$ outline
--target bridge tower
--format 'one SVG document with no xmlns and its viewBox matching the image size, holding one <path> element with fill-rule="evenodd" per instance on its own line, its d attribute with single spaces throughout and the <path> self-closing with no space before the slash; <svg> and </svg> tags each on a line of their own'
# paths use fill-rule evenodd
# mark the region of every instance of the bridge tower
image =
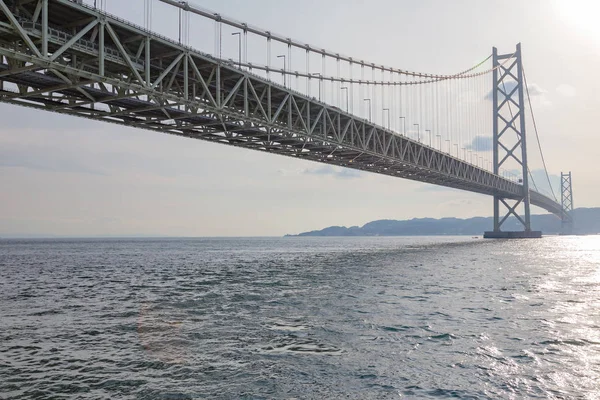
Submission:
<svg viewBox="0 0 600 400">
<path fill-rule="evenodd" d="M 484 234 L 484 238 L 540 238 L 542 234 L 540 231 L 531 231 L 530 197 L 529 188 L 529 172 L 527 160 L 527 152 L 525 114 L 525 100 L 524 93 L 525 87 L 523 71 L 521 47 L 519 42 L 514 53 L 506 54 L 498 54 L 497 48 L 493 47 L 493 87 L 492 91 L 493 111 L 493 173 L 498 175 L 501 167 L 508 162 L 516 163 L 522 172 L 521 182 L 523 190 L 522 195 L 517 198 L 509 199 L 496 195 L 494 199 L 494 225 L 493 230 Z M 523 231 L 502 231 L 502 226 L 511 216 L 515 217 L 523 227 Z M 515 211 L 519 205 L 523 205 L 524 210 L 523 217 Z"/>
<path fill-rule="evenodd" d="M 561 230 L 561 234 L 565 235 L 569 235 L 573 233 L 573 229 L 574 217 L 573 213 L 574 207 L 573 201 L 572 186 L 572 177 L 571 172 L 567 173 L 561 173 L 561 203 L 563 211 L 562 218 Z"/>
</svg>

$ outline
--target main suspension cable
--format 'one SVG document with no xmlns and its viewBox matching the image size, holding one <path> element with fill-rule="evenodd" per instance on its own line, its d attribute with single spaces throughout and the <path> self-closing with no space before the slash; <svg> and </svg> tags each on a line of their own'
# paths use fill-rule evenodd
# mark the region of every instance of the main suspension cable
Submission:
<svg viewBox="0 0 600 400">
<path fill-rule="evenodd" d="M 529 105 L 531 115 L 534 129 L 536 136 L 538 147 L 540 152 L 541 158 L 548 183 L 553 196 L 555 201 L 559 202 L 558 201 L 553 189 L 548 172 L 544 156 L 542 149 L 535 118 L 532 106 L 529 90 L 528 86 L 524 66 L 523 71 L 524 84 L 526 89 L 527 97 Z"/>
</svg>

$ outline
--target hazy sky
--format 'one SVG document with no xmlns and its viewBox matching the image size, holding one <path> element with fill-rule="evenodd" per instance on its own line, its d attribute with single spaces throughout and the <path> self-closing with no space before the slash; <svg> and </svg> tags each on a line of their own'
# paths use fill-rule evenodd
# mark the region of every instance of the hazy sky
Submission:
<svg viewBox="0 0 600 400">
<path fill-rule="evenodd" d="M 416 217 L 487 216 L 492 213 L 492 198 L 373 174 L 361 173 L 225 146 L 1 104 L 0 164 L 0 236 L 23 235 L 130 235 L 134 234 L 196 236 L 283 235 L 335 225 L 361 225 L 374 219 L 406 219 Z M 535 112 L 550 172 L 557 176 L 561 170 L 573 172 L 575 206 L 582 207 L 599 206 L 597 113 L 600 108 L 600 85 L 594 75 L 600 68 L 600 26 L 595 19 L 600 10 L 595 1 L 565 1 L 397 0 L 346 1 L 238 0 L 191 0 L 195 4 L 281 34 L 354 57 L 406 69 L 438 73 L 456 73 L 486 57 L 495 45 L 503 53 L 513 52 L 515 44 L 522 41 L 527 78 L 542 92 Z M 143 24 L 143 0 L 107 0 L 107 11 Z M 176 36 L 177 14 L 165 12 L 155 4 L 153 28 Z M 212 50 L 213 38 L 191 37 L 191 41 Z"/>
</svg>

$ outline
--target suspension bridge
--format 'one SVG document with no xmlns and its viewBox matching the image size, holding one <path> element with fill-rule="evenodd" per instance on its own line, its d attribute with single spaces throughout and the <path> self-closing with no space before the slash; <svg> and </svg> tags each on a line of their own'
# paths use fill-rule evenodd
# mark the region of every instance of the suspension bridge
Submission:
<svg viewBox="0 0 600 400">
<path fill-rule="evenodd" d="M 124 125 L 423 182 L 493 196 L 494 225 L 486 237 L 539 237 L 542 233 L 531 230 L 530 205 L 538 206 L 561 218 L 565 232 L 571 230 L 573 205 L 571 174 L 561 174 L 560 200 L 554 193 L 543 155 L 527 84 L 520 45 L 503 55 L 496 50 L 477 64 L 452 75 L 415 72 L 369 62 L 303 43 L 177 0 L 144 0 L 144 22 L 140 25 L 108 13 L 105 1 L 59 0 L 0 0 L 0 101 L 38 109 Z M 534 132 L 549 191 L 534 181 L 529 165 L 527 134 Z M 177 38 L 152 31 L 154 8 L 167 7 L 178 23 Z M 511 216 L 522 225 L 522 231 L 512 232 L 501 229 Z"/>
</svg>

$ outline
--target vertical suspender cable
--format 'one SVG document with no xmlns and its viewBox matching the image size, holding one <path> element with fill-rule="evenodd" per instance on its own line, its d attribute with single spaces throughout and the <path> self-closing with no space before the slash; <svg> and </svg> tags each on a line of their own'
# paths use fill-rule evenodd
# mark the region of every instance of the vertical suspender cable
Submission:
<svg viewBox="0 0 600 400">
<path fill-rule="evenodd" d="M 558 201 L 551 184 L 546 164 L 541 145 L 537 128 L 537 126 L 532 106 L 528 87 L 524 67 L 523 72 L 524 83 L 526 90 L 527 97 L 532 118 L 533 125 L 538 145 L 547 180 L 551 191 L 555 201 Z"/>
</svg>

